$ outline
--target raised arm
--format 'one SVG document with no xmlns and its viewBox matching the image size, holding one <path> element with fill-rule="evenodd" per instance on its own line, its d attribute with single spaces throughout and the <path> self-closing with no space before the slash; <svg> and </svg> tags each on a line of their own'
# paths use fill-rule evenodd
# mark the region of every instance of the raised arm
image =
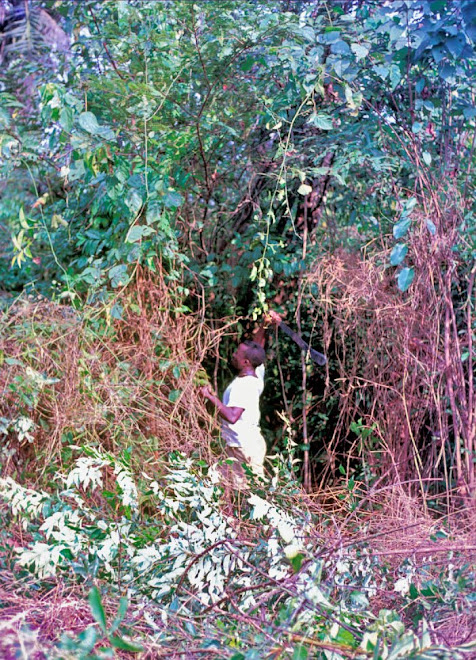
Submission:
<svg viewBox="0 0 476 660">
<path fill-rule="evenodd" d="M 266 338 L 266 332 L 270 325 L 278 326 L 282 320 L 280 315 L 272 310 L 270 310 L 263 318 L 262 322 L 260 326 L 253 335 L 253 341 L 264 347 Z"/>
</svg>

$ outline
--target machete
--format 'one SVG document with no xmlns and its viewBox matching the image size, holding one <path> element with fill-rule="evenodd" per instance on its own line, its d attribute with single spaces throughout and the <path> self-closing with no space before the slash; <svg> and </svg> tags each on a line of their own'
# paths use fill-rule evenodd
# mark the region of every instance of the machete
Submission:
<svg viewBox="0 0 476 660">
<path fill-rule="evenodd" d="M 326 364 L 327 360 L 326 356 L 310 347 L 302 338 L 300 335 L 295 332 L 287 325 L 281 321 L 278 327 L 287 335 L 304 351 L 308 354 L 311 359 L 319 365 L 322 366 Z"/>
</svg>

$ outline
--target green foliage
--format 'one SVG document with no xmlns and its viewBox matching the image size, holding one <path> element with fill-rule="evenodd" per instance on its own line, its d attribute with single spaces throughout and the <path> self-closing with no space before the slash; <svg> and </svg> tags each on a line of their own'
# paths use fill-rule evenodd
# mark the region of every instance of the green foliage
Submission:
<svg viewBox="0 0 476 660">
<path fill-rule="evenodd" d="M 361 658 L 412 658 L 424 650 L 428 657 L 458 657 L 456 651 L 433 645 L 425 624 L 418 635 L 408 630 L 395 610 L 371 611 L 372 596 L 393 587 L 403 607 L 410 606 L 420 618 L 430 606 L 434 616 L 442 616 L 452 607 L 470 607 L 474 571 L 468 566 L 449 566 L 436 574 L 429 559 L 426 565 L 428 581 L 420 567 L 421 586 L 412 586 L 416 571 L 411 562 L 400 566 L 400 577 L 396 579 L 368 544 L 360 542 L 335 552 L 324 548 L 315 530 L 314 514 L 295 501 L 299 489 L 281 459 L 275 466 L 275 476 L 270 484 L 254 483 L 254 494 L 246 495 L 241 506 L 241 524 L 246 523 L 249 532 L 238 534 L 223 511 L 223 491 L 214 470 L 203 470 L 181 455 L 173 455 L 160 483 L 149 478 L 136 481 L 139 498 L 147 497 L 151 515 L 134 513 L 130 521 L 116 521 L 85 498 L 86 492 L 106 494 L 101 483 L 109 457 L 95 455 L 95 461 L 77 461 L 76 468 L 63 479 L 69 487 L 65 492 L 60 487 L 50 496 L 22 488 L 10 480 L 1 481 L 1 496 L 15 516 L 37 540 L 16 551 L 20 566 L 29 566 L 41 581 L 56 571 L 71 585 L 80 577 L 86 584 L 92 579 L 107 584 L 108 599 L 118 599 L 117 614 L 109 625 L 99 587 L 90 588 L 88 599 L 95 623 L 75 637 L 65 633 L 59 648 L 77 653 L 79 658 L 95 658 L 96 647 L 107 640 L 113 648 L 138 652 L 141 646 L 123 635 L 134 635 L 127 621 L 127 612 L 147 603 L 142 633 L 154 637 L 156 645 L 173 646 L 177 653 L 186 650 L 180 641 L 184 631 L 201 650 L 212 643 L 222 652 L 258 653 L 262 657 L 278 645 L 286 645 L 290 635 L 294 642 L 294 658 L 324 649 Z M 257 615 L 264 602 L 269 613 L 265 621 L 261 620 L 262 635 L 256 635 Z M 78 574 L 77 567 L 87 555 L 97 564 Z M 233 615 L 237 606 L 240 610 L 239 635 Z M 128 600 L 120 595 L 123 582 L 128 588 Z M 214 605 L 219 606 L 219 617 L 212 616 Z M 99 653 L 110 652 L 103 646 Z"/>
<path fill-rule="evenodd" d="M 95 627 L 88 627 L 75 638 L 64 634 L 58 648 L 64 651 L 73 652 L 78 660 L 90 660 L 97 658 L 115 657 L 113 649 L 118 649 L 132 653 L 139 653 L 144 650 L 142 646 L 116 634 L 126 615 L 128 606 L 127 598 L 120 598 L 117 614 L 112 624 L 108 628 L 105 613 L 101 600 L 100 593 L 98 587 L 93 587 L 89 594 L 88 599 L 93 617 L 99 625 L 102 635 L 98 633 Z M 93 652 L 96 646 L 103 639 L 107 640 L 112 647 L 103 647 L 99 649 L 97 654 Z"/>
<path fill-rule="evenodd" d="M 308 258 L 312 259 L 320 246 L 348 240 L 337 228 L 355 227 L 361 244 L 374 234 L 389 229 L 388 219 L 395 215 L 395 190 L 429 185 L 434 177 L 453 176 L 454 160 L 470 153 L 470 142 L 458 138 L 473 125 L 471 90 L 465 78 L 473 63 L 473 11 L 465 0 L 456 12 L 448 2 L 400 2 L 391 8 L 374 4 L 357 7 L 354 14 L 346 15 L 340 5 L 314 10 L 304 3 L 293 12 L 278 13 L 269 3 L 236 5 L 231 2 L 191 8 L 189 3 L 92 3 L 60 9 L 78 34 L 63 82 L 54 82 L 31 60 L 41 97 L 40 114 L 23 104 L 9 87 L 2 96 L 2 168 L 24 200 L 26 191 L 16 188 L 20 172 L 30 182 L 28 194 L 36 205 L 26 227 L 8 211 L 6 218 L 16 240 L 16 259 L 34 280 L 38 270 L 33 258 L 52 270 L 48 277 L 80 292 L 122 287 L 137 262 L 153 268 L 158 253 L 173 274 L 185 261 L 206 288 L 220 288 L 220 304 L 229 311 L 243 295 L 254 263 L 261 276 L 253 278 L 258 308 L 279 286 L 280 275 L 291 278 L 302 269 L 296 256 L 303 213 L 300 198 L 324 187 L 327 208 L 335 217 L 332 229 L 325 218 L 314 227 Z M 394 225 L 395 238 L 403 237 L 410 227 L 407 215 Z M 253 208 L 239 210 L 244 187 L 249 186 Z M 16 59 L 9 59 L 9 74 L 14 77 Z M 231 270 L 234 274 L 231 292 L 225 285 Z M 240 254 L 240 268 L 233 261 L 233 254 Z M 109 75 L 98 75 L 98 64 Z M 455 172 L 464 184 L 466 174 Z"/>
<path fill-rule="evenodd" d="M 126 326 L 132 314 L 142 321 L 164 302 L 164 288 L 145 307 L 122 296 L 144 277 L 163 276 L 174 297 L 174 319 L 195 310 L 203 300 L 208 318 L 260 314 L 272 299 L 291 319 L 297 312 L 305 338 L 319 337 L 321 291 L 304 289 L 303 281 L 318 257 L 327 252 L 385 249 L 384 265 L 392 277 L 391 286 L 404 303 L 419 285 L 422 266 L 413 247 L 422 227 L 438 252 L 452 224 L 427 213 L 427 201 L 455 195 L 464 211 L 452 249 L 463 279 L 469 279 L 476 248 L 473 209 L 475 112 L 472 79 L 475 61 L 476 11 L 471 0 L 399 0 L 392 2 L 176 2 L 89 0 L 83 3 L 25 2 L 18 17 L 10 16 L 11 3 L 2 3 L 0 117 L 0 273 L 2 293 L 13 296 L 33 291 L 80 308 L 87 301 L 86 342 L 70 316 L 55 335 L 46 323 L 16 321 L 11 342 L 23 341 L 24 349 L 0 355 L 5 397 L 0 426 L 2 463 L 15 471 L 1 483 L 11 513 L 31 534 L 18 556 L 23 579 L 60 579 L 87 587 L 95 625 L 64 641 L 64 649 L 92 658 L 98 643 L 132 651 L 118 631 L 126 615 L 124 599 L 110 628 L 96 583 L 110 585 L 104 592 L 121 599 L 117 576 L 130 584 L 131 607 L 144 600 L 152 608 L 147 633 L 164 645 L 191 638 L 199 647 L 248 658 L 280 653 L 297 657 L 443 657 L 451 651 L 432 647 L 426 628 L 411 633 L 394 609 L 375 612 L 370 602 L 376 589 L 385 590 L 390 575 L 370 548 L 343 547 L 329 556 L 312 530 L 313 516 L 294 506 L 300 453 L 291 452 L 268 492 L 258 483 L 256 498 L 248 497 L 242 514 L 251 536 L 242 540 L 223 511 L 223 492 L 214 479 L 181 457 L 173 457 L 162 478 L 141 476 L 134 469 L 154 446 L 145 399 L 179 426 L 187 416 L 184 380 L 191 364 L 168 354 L 161 335 L 166 324 L 154 319 L 147 358 L 157 379 L 148 378 L 136 355 L 119 359 L 110 348 L 123 330 L 137 355 L 143 350 L 140 324 Z M 271 362 L 270 370 L 283 387 L 267 393 L 268 410 L 286 408 L 286 415 L 268 422 L 291 446 L 312 454 L 317 467 L 330 464 L 327 448 L 337 422 L 349 426 L 358 446 L 356 465 L 344 468 L 349 509 L 359 507 L 359 478 L 370 488 L 378 478 L 375 466 L 384 451 L 375 425 L 339 418 L 340 392 L 330 386 L 338 361 L 330 337 L 327 382 L 303 382 L 313 374 L 296 347 L 286 345 L 286 364 Z M 464 566 L 456 579 L 447 569 L 417 584 L 401 573 L 399 610 L 438 617 L 447 606 L 469 608 L 472 569 Z M 78 374 L 81 395 L 75 404 L 84 417 L 50 439 L 55 403 L 70 372 L 61 371 L 72 353 L 61 341 L 70 332 L 80 335 Z M 49 438 L 51 444 L 38 450 L 44 457 L 58 450 L 65 469 L 48 493 L 21 484 L 22 457 L 37 448 L 35 437 Z M 455 333 L 468 333 L 469 292 L 454 319 Z M 219 603 L 228 618 L 202 626 L 201 615 Z M 471 372 L 469 336 L 457 364 Z M 57 348 L 47 374 L 43 364 L 45 342 Z M 352 394 L 370 406 L 368 389 L 352 384 Z M 357 343 L 346 347 L 359 365 L 366 353 Z M 261 597 L 272 616 L 265 622 L 257 615 Z M 248 618 L 237 622 L 230 593 Z M 297 439 L 306 417 L 309 431 L 302 445 Z M 116 425 L 112 408 L 130 411 Z M 438 296 L 463 296 L 456 286 Z M 45 459 L 47 476 L 59 471 Z M 114 486 L 105 486 L 107 472 L 114 474 Z M 459 461 L 456 444 L 447 455 Z M 326 389 L 326 402 L 313 403 Z M 123 450 L 131 442 L 133 461 Z"/>
</svg>

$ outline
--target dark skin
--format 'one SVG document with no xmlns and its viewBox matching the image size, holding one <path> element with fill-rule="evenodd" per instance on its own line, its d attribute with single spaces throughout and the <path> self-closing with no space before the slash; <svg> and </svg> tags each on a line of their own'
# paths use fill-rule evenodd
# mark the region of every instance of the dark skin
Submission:
<svg viewBox="0 0 476 660">
<path fill-rule="evenodd" d="M 226 406 L 212 390 L 209 386 L 203 386 L 199 390 L 202 395 L 210 401 L 216 408 L 220 416 L 231 424 L 236 423 L 240 418 L 244 412 L 244 408 Z M 254 367 L 246 356 L 247 346 L 240 342 L 231 359 L 231 364 L 238 373 L 238 377 L 251 376 L 257 377 Z M 253 341 L 264 347 L 266 334 L 266 330 L 265 325 L 261 325 L 259 329 L 253 334 Z M 281 318 L 276 312 L 270 311 L 265 318 L 265 323 L 279 325 Z"/>
</svg>

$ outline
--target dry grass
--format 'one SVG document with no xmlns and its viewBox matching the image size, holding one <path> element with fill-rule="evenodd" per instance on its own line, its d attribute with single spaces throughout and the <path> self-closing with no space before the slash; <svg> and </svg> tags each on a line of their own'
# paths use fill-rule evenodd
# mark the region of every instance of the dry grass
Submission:
<svg viewBox="0 0 476 660">
<path fill-rule="evenodd" d="M 79 313 L 68 307 L 45 300 L 20 302 L 5 312 L 0 337 L 0 354 L 2 358 L 0 369 L 0 416 L 13 421 L 21 415 L 31 418 L 36 424 L 33 442 L 20 441 L 12 428 L 7 442 L 16 451 L 4 464 L 3 474 L 16 473 L 25 466 L 42 471 L 50 463 L 63 468 L 65 437 L 73 444 L 93 444 L 116 454 L 130 446 L 137 460 L 153 469 L 171 451 L 178 450 L 210 461 L 212 457 L 210 445 L 214 427 L 197 387 L 197 373 L 206 354 L 215 349 L 220 337 L 220 331 L 211 331 L 200 316 L 174 313 L 174 294 L 161 279 L 139 273 L 135 285 L 118 297 L 115 304 L 123 307 L 123 318 L 105 323 L 103 311 L 92 309 Z M 35 374 L 59 381 L 38 386 Z"/>
</svg>

